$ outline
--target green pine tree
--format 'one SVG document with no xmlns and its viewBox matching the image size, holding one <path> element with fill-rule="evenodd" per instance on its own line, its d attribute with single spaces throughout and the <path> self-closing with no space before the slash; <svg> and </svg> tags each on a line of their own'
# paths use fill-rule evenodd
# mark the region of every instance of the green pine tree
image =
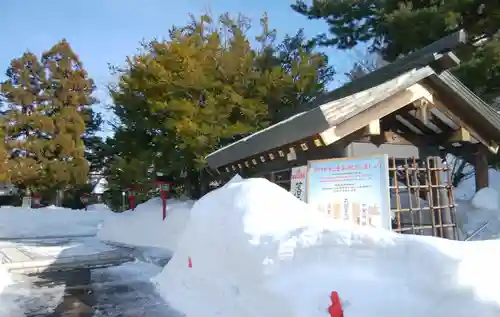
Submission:
<svg viewBox="0 0 500 317">
<path fill-rule="evenodd" d="M 301 32 L 279 44 L 275 40 L 275 31 L 269 28 L 266 15 L 261 20 L 262 34 L 256 38 L 258 45 L 253 48 L 248 33 L 250 21 L 242 15 L 233 18 L 226 14 L 214 19 L 206 15 L 191 20 L 186 26 L 172 28 L 169 40 L 143 43 L 142 53 L 128 58 L 126 66 L 117 70 L 120 78 L 118 85 L 110 90 L 114 103 L 113 111 L 119 121 L 115 127 L 115 155 L 120 157 L 119 166 L 130 164 L 144 175 L 136 178 L 150 181 L 156 170 L 166 173 L 191 196 L 196 197 L 200 195 L 200 173 L 205 167 L 204 157 L 210 152 L 242 135 L 254 132 L 278 120 L 287 111 L 323 92 L 334 71 L 327 64 L 326 57 L 313 51 L 313 47 L 308 44 Z M 128 186 L 124 175 L 121 180 L 115 175 L 117 186 Z M 142 166 L 137 168 L 137 157 Z"/>
<path fill-rule="evenodd" d="M 469 45 L 458 52 L 464 63 L 456 72 L 465 83 L 484 98 L 492 100 L 500 95 L 500 1 L 460 0 L 449 1 L 433 0 L 429 1 L 413 0 L 316 0 L 308 1 L 298 0 L 291 8 L 310 19 L 323 20 L 327 23 L 329 32 L 318 36 L 316 40 L 323 45 L 336 47 L 340 49 L 350 49 L 359 44 L 368 45 L 373 52 L 380 52 L 386 61 L 392 61 L 401 56 L 419 49 L 459 29 L 466 29 L 471 39 Z"/>
</svg>

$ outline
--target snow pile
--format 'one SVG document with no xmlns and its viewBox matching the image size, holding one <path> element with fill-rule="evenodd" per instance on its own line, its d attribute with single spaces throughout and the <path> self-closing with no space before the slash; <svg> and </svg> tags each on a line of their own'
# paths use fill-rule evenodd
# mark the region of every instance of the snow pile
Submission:
<svg viewBox="0 0 500 317">
<path fill-rule="evenodd" d="M 474 208 L 481 209 L 494 210 L 498 210 L 499 205 L 498 198 L 498 193 L 495 189 L 487 187 L 489 188 L 483 188 L 478 191 L 472 198 L 471 203 Z"/>
<path fill-rule="evenodd" d="M 88 211 L 82 210 L 75 210 L 53 206 L 42 208 L 33 209 L 17 207 L 4 206 L 0 207 L 0 239 L 19 238 L 27 238 L 59 236 L 95 235 L 101 223 L 107 218 L 112 216 L 112 212 L 105 206 L 101 205 L 91 206 Z"/>
<path fill-rule="evenodd" d="M 12 280 L 10 275 L 7 270 L 0 264 L 0 293 L 7 287 L 12 284 Z"/>
<path fill-rule="evenodd" d="M 500 258 L 490 256 L 500 252 L 500 241 L 458 242 L 435 238 L 395 234 L 389 231 L 358 227 L 330 219 L 314 210 L 278 186 L 263 179 L 250 179 L 241 181 L 236 180 L 200 199 L 191 210 L 191 218 L 179 242 L 177 251 L 170 262 L 154 280 L 162 296 L 175 308 L 190 316 L 265 317 L 270 316 L 325 317 L 330 303 L 329 296 L 331 291 L 339 291 L 346 317 L 380 316 L 435 317 L 447 315 L 458 317 L 467 316 L 500 316 L 500 294 L 497 290 L 500 280 L 499 270 Z"/>
<path fill-rule="evenodd" d="M 94 194 L 102 194 L 107 191 L 108 187 L 108 182 L 105 178 L 101 178 L 97 183 L 93 189 L 92 192 Z"/>
<path fill-rule="evenodd" d="M 500 223 L 499 200 L 498 192 L 494 189 L 490 188 L 483 188 L 476 193 L 470 201 L 457 201 L 457 209 L 456 213 L 457 225 L 459 229 L 459 236 L 460 240 L 475 240 L 500 239 Z"/>
<path fill-rule="evenodd" d="M 471 200 L 475 194 L 476 190 L 475 183 L 475 177 L 470 177 L 461 181 L 458 185 L 454 190 L 454 195 L 455 199 L 462 200 Z M 490 168 L 489 171 L 489 187 L 493 189 L 498 193 L 500 193 L 500 171 Z"/>
<path fill-rule="evenodd" d="M 172 252 L 176 249 L 178 238 L 182 233 L 190 216 L 190 210 L 194 202 L 190 200 L 182 201 L 171 199 L 167 200 L 167 217 L 163 222 L 162 217 L 162 202 L 160 198 L 154 198 L 146 202 L 137 206 L 135 210 L 129 210 L 121 214 L 117 214 L 104 223 L 103 227 L 98 231 L 98 236 L 101 240 L 114 242 L 122 244 L 137 246 L 162 248 Z"/>
</svg>

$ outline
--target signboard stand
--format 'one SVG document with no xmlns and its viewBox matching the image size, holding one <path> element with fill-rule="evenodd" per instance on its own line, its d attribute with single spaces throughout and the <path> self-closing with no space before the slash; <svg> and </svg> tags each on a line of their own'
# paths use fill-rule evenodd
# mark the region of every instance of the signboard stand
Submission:
<svg viewBox="0 0 500 317">
<path fill-rule="evenodd" d="M 310 161 L 308 163 L 306 192 L 307 202 L 321 212 L 327 213 L 337 219 L 352 222 L 364 226 L 378 227 L 391 230 L 390 198 L 389 187 L 389 176 L 388 155 L 381 156 L 345 158 Z"/>
</svg>

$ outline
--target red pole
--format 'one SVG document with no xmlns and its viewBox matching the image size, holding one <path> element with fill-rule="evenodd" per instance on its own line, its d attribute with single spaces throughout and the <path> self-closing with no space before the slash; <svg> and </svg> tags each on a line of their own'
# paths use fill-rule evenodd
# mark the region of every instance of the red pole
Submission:
<svg viewBox="0 0 500 317">
<path fill-rule="evenodd" d="M 163 220 L 165 220 L 166 216 L 166 200 L 167 196 L 166 191 L 162 190 L 161 192 L 162 202 L 162 208 L 163 216 Z"/>
<path fill-rule="evenodd" d="M 135 210 L 135 196 L 130 196 L 129 199 L 130 205 L 132 210 Z"/>
</svg>

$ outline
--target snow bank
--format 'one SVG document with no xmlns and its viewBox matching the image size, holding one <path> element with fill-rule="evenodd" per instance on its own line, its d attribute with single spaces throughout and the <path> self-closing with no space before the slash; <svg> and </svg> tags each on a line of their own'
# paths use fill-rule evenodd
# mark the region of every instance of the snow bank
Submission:
<svg viewBox="0 0 500 317">
<path fill-rule="evenodd" d="M 7 287 L 12 284 L 12 280 L 11 277 L 6 268 L 2 267 L 1 263 L 0 266 L 0 293 Z"/>
<path fill-rule="evenodd" d="M 479 240 L 500 239 L 500 214 L 498 200 L 498 193 L 495 189 L 489 188 L 483 188 L 476 193 L 470 201 L 456 200 L 457 206 L 456 214 L 457 226 L 459 230 L 459 236 L 460 240 Z"/>
<path fill-rule="evenodd" d="M 82 210 L 75 210 L 53 206 L 42 208 L 32 209 L 17 207 L 4 206 L 0 207 L 0 239 L 19 238 L 28 238 L 54 236 L 96 235 L 98 228 L 105 219 L 112 216 L 112 212 L 104 205 L 92 205 L 88 211 Z"/>
<path fill-rule="evenodd" d="M 189 219 L 190 210 L 194 202 L 190 200 L 185 201 L 173 200 L 174 199 L 167 200 L 167 218 L 162 222 L 162 202 L 160 198 L 154 198 L 144 203 L 138 205 L 134 211 L 130 210 L 120 214 L 118 214 L 106 221 L 98 233 L 98 236 L 101 240 L 136 246 L 153 247 L 165 249 L 171 252 L 175 251 L 178 239 L 182 233 Z"/>
<path fill-rule="evenodd" d="M 498 198 L 498 193 L 495 189 L 487 187 L 489 188 L 483 188 L 478 191 L 473 197 L 471 203 L 473 207 L 478 209 L 497 210 L 499 209 Z"/>
<path fill-rule="evenodd" d="M 241 181 L 234 181 L 200 199 L 191 210 L 191 218 L 178 244 L 178 248 L 171 261 L 154 280 L 162 296 L 175 308 L 190 316 L 264 317 L 271 316 L 324 317 L 328 315 L 329 297 L 331 291 L 339 291 L 346 317 L 381 316 L 389 317 L 480 316 L 500 316 L 500 294 L 497 290 L 500 280 L 498 270 L 500 259 L 490 255 L 500 252 L 500 241 L 459 242 L 427 237 L 400 235 L 387 231 L 360 227 L 338 222 L 318 213 L 283 189 L 263 179 L 250 179 Z"/>
<path fill-rule="evenodd" d="M 461 200 L 471 200 L 474 195 L 476 191 L 475 184 L 475 177 L 470 177 L 460 182 L 458 186 L 454 190 L 454 198 Z M 500 193 L 500 171 L 490 168 L 489 171 L 489 176 L 490 188 L 495 189 L 496 193 Z"/>
</svg>

